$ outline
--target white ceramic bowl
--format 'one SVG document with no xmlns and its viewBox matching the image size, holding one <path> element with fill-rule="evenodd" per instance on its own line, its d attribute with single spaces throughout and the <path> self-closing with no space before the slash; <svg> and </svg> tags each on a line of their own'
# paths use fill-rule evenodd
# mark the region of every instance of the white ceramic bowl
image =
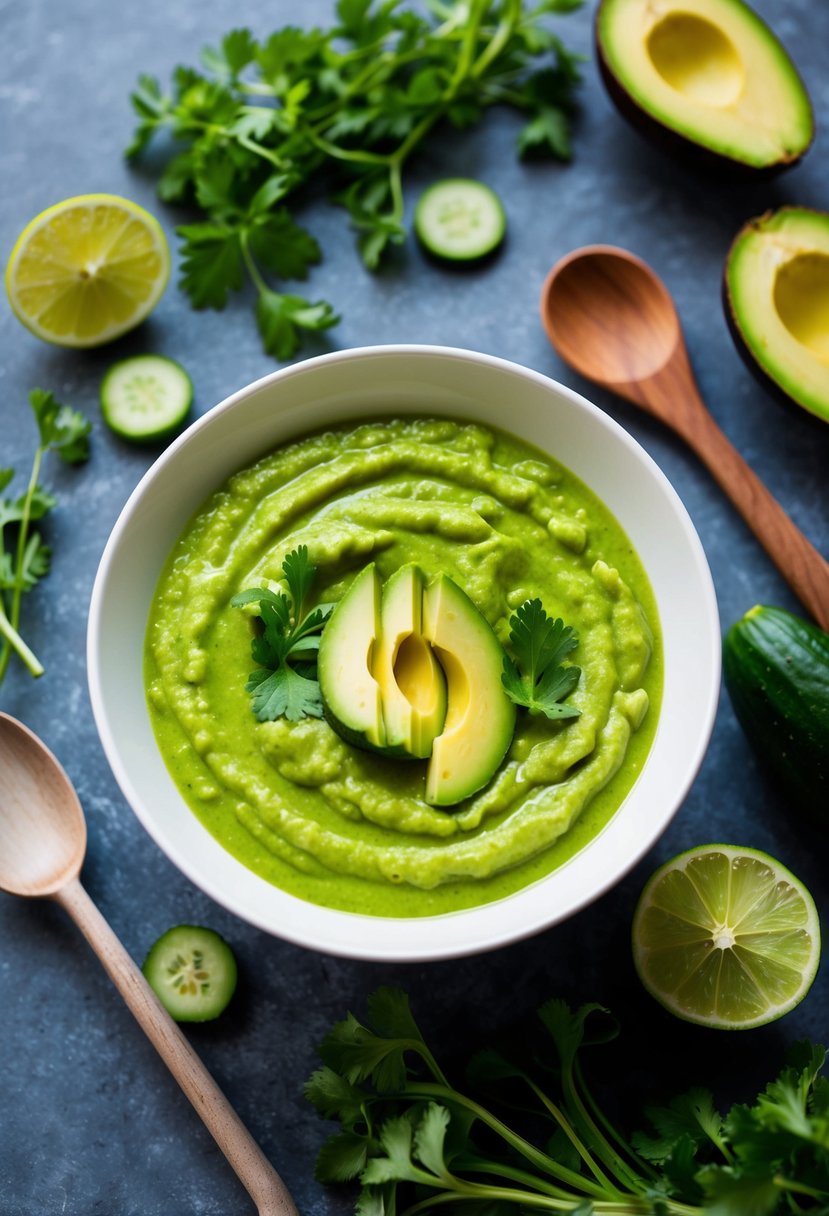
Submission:
<svg viewBox="0 0 829 1216">
<path fill-rule="evenodd" d="M 104 749 L 126 799 L 157 844 L 192 881 L 229 910 L 274 935 L 329 953 L 366 959 L 413 960 L 447 958 L 489 949 L 526 936 L 566 918 L 610 887 L 651 847 L 679 807 L 701 763 L 713 724 L 720 680 L 720 629 L 712 580 L 699 539 L 678 496 L 654 462 L 620 426 L 578 394 L 541 375 L 506 361 L 463 350 L 420 346 L 391 346 L 354 349 L 314 358 L 276 372 L 234 394 L 197 421 L 162 453 L 128 500 L 105 548 L 93 591 L 88 628 L 88 666 L 92 705 Z M 406 919 L 368 917 L 311 905 L 277 889 L 245 868 L 208 833 L 177 792 L 156 745 L 145 704 L 142 651 L 150 603 L 164 561 L 192 514 L 229 475 L 277 445 L 323 425 L 388 413 L 450 415 L 500 427 L 544 449 L 579 476 L 611 509 L 631 539 L 649 575 L 658 606 L 664 647 L 665 682 L 661 715 L 652 749 L 637 782 L 607 827 L 578 854 L 546 878 L 496 903 L 434 917 Z"/>
</svg>

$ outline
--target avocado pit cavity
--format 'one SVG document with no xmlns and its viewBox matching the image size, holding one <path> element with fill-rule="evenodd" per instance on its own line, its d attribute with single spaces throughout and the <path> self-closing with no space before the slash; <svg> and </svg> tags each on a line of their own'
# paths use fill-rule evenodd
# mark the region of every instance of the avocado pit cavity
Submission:
<svg viewBox="0 0 829 1216">
<path fill-rule="evenodd" d="M 742 61 L 733 43 L 720 29 L 709 21 L 687 12 L 673 12 L 655 25 L 647 40 L 648 52 L 656 70 L 669 86 L 696 104 L 714 108 L 732 106 L 742 91 L 745 73 Z"/>
<path fill-rule="evenodd" d="M 774 286 L 774 304 L 781 321 L 793 338 L 818 359 L 829 365 L 829 255 L 816 252 L 798 253 L 783 263 L 778 270 Z"/>
</svg>

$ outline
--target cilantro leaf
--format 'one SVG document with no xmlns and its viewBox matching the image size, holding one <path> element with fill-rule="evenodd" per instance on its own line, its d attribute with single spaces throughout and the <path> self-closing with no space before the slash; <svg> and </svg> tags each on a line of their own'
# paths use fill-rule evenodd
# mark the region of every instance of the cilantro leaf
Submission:
<svg viewBox="0 0 829 1216">
<path fill-rule="evenodd" d="M 300 334 L 303 330 L 320 331 L 333 326 L 339 319 L 328 304 L 323 301 L 312 303 L 299 296 L 279 293 L 264 289 L 258 296 L 256 308 L 256 318 L 266 352 L 282 360 L 292 357 L 300 347 Z"/>
<path fill-rule="evenodd" d="M 181 287 L 196 308 L 222 308 L 247 276 L 256 288 L 256 318 L 266 351 L 281 359 L 293 357 L 306 335 L 334 325 L 339 318 L 331 304 L 283 294 L 281 279 L 303 278 L 320 257 L 316 241 L 296 223 L 294 204 L 302 205 L 311 192 L 345 201 L 364 266 L 373 271 L 406 236 L 403 168 L 427 138 L 438 140 L 446 123 L 460 129 L 479 121 L 491 106 L 505 103 L 527 116 L 518 150 L 569 157 L 569 120 L 579 76 L 577 61 L 548 26 L 547 15 L 568 12 L 581 0 L 451 0 L 427 0 L 425 17 L 397 0 L 338 0 L 334 22 L 324 29 L 284 25 L 259 40 L 246 28 L 231 29 L 216 46 L 203 49 L 200 67 L 176 67 L 168 96 L 153 76 L 142 74 L 130 98 L 139 122 L 126 155 L 136 159 L 163 128 L 178 144 L 166 163 L 155 166 L 160 197 L 171 202 L 195 201 L 203 222 L 183 227 Z"/>
<path fill-rule="evenodd" d="M 290 665 L 282 661 L 277 669 L 272 671 L 261 669 L 251 674 L 245 686 L 246 690 L 252 693 L 252 703 L 254 712 L 260 721 L 271 721 L 283 716 L 290 721 L 299 721 L 306 717 L 322 717 L 323 707 L 318 682 L 303 677 Z"/>
<path fill-rule="evenodd" d="M 320 1150 L 317 1159 L 315 1170 L 316 1180 L 323 1182 L 342 1182 L 357 1178 L 365 1167 L 368 1156 L 368 1146 L 366 1137 L 353 1132 L 344 1132 L 338 1135 L 330 1137 Z"/>
<path fill-rule="evenodd" d="M 658 1135 L 636 1141 L 661 1168 L 658 1172 L 616 1130 L 586 1086 L 581 1048 L 613 1038 L 617 1027 L 600 1004 L 587 1004 L 573 1010 L 562 1000 L 547 1001 L 538 1014 L 553 1042 L 556 1057 L 549 1062 L 521 1029 L 510 1044 L 526 1067 L 517 1067 L 502 1052 L 481 1051 L 468 1073 L 474 1083 L 484 1081 L 493 1101 L 503 1098 L 501 1113 L 457 1088 L 444 1076 L 416 1027 L 405 993 L 388 988 L 373 994 L 366 1023 L 350 1014 L 331 1029 L 318 1050 L 326 1065 L 309 1080 L 305 1092 L 323 1118 L 339 1118 L 342 1129 L 321 1150 L 316 1173 L 322 1181 L 362 1181 L 355 1216 L 392 1216 L 448 1206 L 466 1216 L 507 1216 L 511 1213 L 555 1210 L 583 1216 L 603 1210 L 668 1216 L 777 1216 L 785 1210 L 825 1216 L 829 1209 L 829 1153 L 826 1118 L 829 1095 L 819 1072 L 824 1060 L 823 1048 L 800 1043 L 780 1076 L 767 1087 L 752 1106 L 734 1107 L 723 1123 L 708 1090 L 696 1088 L 649 1113 Z M 516 1079 L 537 1105 L 514 1101 Z M 812 1121 L 809 1141 L 796 1134 L 804 1115 Z M 543 1136 L 536 1139 L 532 1130 L 539 1115 Z"/>
<path fill-rule="evenodd" d="M 38 426 L 41 449 L 54 451 L 61 459 L 70 464 L 82 463 L 88 459 L 89 453 L 88 437 L 92 425 L 79 412 L 57 402 L 51 392 L 33 388 L 28 397 Z"/>
<path fill-rule="evenodd" d="M 295 223 L 287 209 L 283 208 L 265 214 L 261 199 L 256 205 L 264 212 L 250 227 L 248 239 L 249 248 L 262 264 L 284 279 L 306 280 L 310 266 L 320 262 L 320 251 L 318 243 L 305 229 Z M 271 177 L 268 182 L 274 183 L 270 189 L 275 190 L 280 179 Z"/>
<path fill-rule="evenodd" d="M 288 594 L 261 587 L 247 589 L 233 596 L 230 602 L 232 607 L 243 607 L 258 602 L 261 630 L 251 640 L 251 656 L 261 666 L 249 676 L 245 688 L 252 696 L 252 710 L 260 721 L 271 721 L 284 716 L 288 721 L 299 721 L 306 717 L 322 717 L 323 709 L 314 656 L 319 647 L 319 634 L 331 610 L 331 605 L 319 605 L 309 613 L 305 614 L 305 603 L 317 571 L 309 560 L 307 547 L 302 545 L 284 557 L 282 567 L 289 589 Z"/>
<path fill-rule="evenodd" d="M 255 40 L 248 29 L 234 29 L 224 36 L 218 49 L 204 48 L 201 53 L 201 59 L 205 68 L 223 84 L 229 84 L 236 81 L 241 71 L 255 60 L 257 46 Z"/>
<path fill-rule="evenodd" d="M 180 250 L 181 258 L 181 270 L 180 285 L 189 297 L 195 309 L 211 308 L 221 310 L 225 308 L 230 291 L 239 290 L 244 282 L 241 244 L 239 232 L 228 225 L 208 224 L 180 225 L 176 231 L 183 240 Z"/>
<path fill-rule="evenodd" d="M 563 666 L 561 661 L 576 648 L 578 641 L 575 631 L 561 620 L 548 617 L 539 599 L 525 601 L 510 618 L 510 637 L 515 660 L 505 654 L 502 675 L 502 683 L 508 696 L 517 704 L 553 719 L 575 718 L 581 714 L 577 708 L 560 703 L 576 688 L 582 670 L 575 665 Z"/>
<path fill-rule="evenodd" d="M 658 1134 L 655 1138 L 635 1132 L 632 1141 L 638 1152 L 648 1160 L 659 1163 L 668 1159 L 677 1140 L 688 1136 L 694 1145 L 699 1145 L 709 1140 L 719 1147 L 723 1140 L 722 1118 L 715 1109 L 711 1092 L 698 1086 L 673 1099 L 667 1107 L 648 1107 L 646 1113 Z"/>
<path fill-rule="evenodd" d="M 50 451 L 68 464 L 79 464 L 88 459 L 91 424 L 80 413 L 56 400 L 52 392 L 36 388 L 29 392 L 29 402 L 38 433 L 38 438 L 26 491 L 17 498 L 0 498 L 0 684 L 3 679 L 13 654 L 17 654 L 34 678 L 43 675 L 44 667 L 19 632 L 23 598 L 50 570 L 51 552 L 39 533 L 30 531 L 32 522 L 43 519 L 56 504 L 56 498 L 38 483 L 43 459 Z M 10 484 L 14 476 L 14 469 L 0 469 L 0 492 Z"/>
</svg>

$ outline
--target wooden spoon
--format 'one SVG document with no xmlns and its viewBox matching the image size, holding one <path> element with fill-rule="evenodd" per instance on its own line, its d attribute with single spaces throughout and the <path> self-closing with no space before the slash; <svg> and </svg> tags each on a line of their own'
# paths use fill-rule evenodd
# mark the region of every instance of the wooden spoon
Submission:
<svg viewBox="0 0 829 1216">
<path fill-rule="evenodd" d="M 82 808 L 69 779 L 56 758 L 29 729 L 5 713 L 0 713 L 0 888 L 14 895 L 54 898 L 74 919 L 132 1012 L 186 1094 L 255 1203 L 261 1216 L 298 1216 L 287 1189 L 180 1030 L 153 993 L 143 975 L 81 885 L 79 875 L 86 849 L 86 828 Z"/>
<path fill-rule="evenodd" d="M 796 594 L 822 628 L 829 631 L 829 565 L 798 528 L 721 431 L 706 408 L 696 385 L 675 306 L 665 285 L 646 263 L 623 249 L 598 244 L 578 249 L 560 260 L 548 275 L 541 294 L 541 316 L 549 341 L 577 372 L 647 410 L 680 434 L 702 460 L 757 537 Z"/>
</svg>

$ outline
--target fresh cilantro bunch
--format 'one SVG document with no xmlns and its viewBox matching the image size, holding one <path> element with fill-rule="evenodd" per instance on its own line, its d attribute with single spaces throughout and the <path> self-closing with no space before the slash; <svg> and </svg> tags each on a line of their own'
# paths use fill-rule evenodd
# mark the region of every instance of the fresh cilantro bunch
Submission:
<svg viewBox="0 0 829 1216">
<path fill-rule="evenodd" d="M 751 1106 L 734 1106 L 724 1120 L 716 1111 L 710 1092 L 697 1088 L 648 1114 L 657 1135 L 634 1134 L 631 1143 L 613 1125 L 588 1088 L 580 1060 L 584 1048 L 612 1040 L 618 1029 L 606 1010 L 592 1003 L 573 1011 L 561 1000 L 548 1001 L 539 1011 L 538 1042 L 523 1032 L 507 1053 L 486 1050 L 473 1058 L 466 1073 L 473 1092 L 457 1089 L 444 1073 L 418 1030 L 404 992 L 384 987 L 369 999 L 366 1023 L 351 1016 L 334 1026 L 318 1050 L 324 1064 L 306 1084 L 306 1095 L 323 1118 L 339 1120 L 342 1130 L 322 1145 L 316 1175 L 323 1182 L 359 1181 L 356 1216 L 410 1216 L 449 1204 L 470 1216 L 508 1216 L 521 1212 L 566 1212 L 578 1216 L 698 1216 L 776 1216 L 785 1212 L 823 1214 L 829 1211 L 829 1083 L 821 1074 L 825 1049 L 802 1042 L 793 1046 L 788 1065 Z"/>
<path fill-rule="evenodd" d="M 479 121 L 488 107 L 501 103 L 519 109 L 527 118 L 518 140 L 520 153 L 545 152 L 564 160 L 570 157 L 569 118 L 579 74 L 576 59 L 546 25 L 546 17 L 578 8 L 582 0 L 431 0 L 425 17 L 393 0 L 337 0 L 335 24 L 326 29 L 283 26 L 259 42 L 248 29 L 231 30 L 218 47 L 202 50 L 200 69 L 178 67 L 168 94 L 154 77 L 142 74 L 131 100 L 140 120 L 126 156 L 136 159 L 156 135 L 166 131 L 179 147 L 158 176 L 158 193 L 165 202 L 196 204 L 205 219 L 181 226 L 182 286 L 195 308 L 222 308 L 249 276 L 257 292 L 256 317 L 266 351 L 282 360 L 294 355 L 305 332 L 324 330 L 339 320 L 330 304 L 282 291 L 281 280 L 303 280 L 321 255 L 316 240 L 296 222 L 291 209 L 310 185 L 333 191 L 349 212 L 365 266 L 375 270 L 388 247 L 405 239 L 402 169 L 413 152 L 441 122 L 462 129 Z"/>
<path fill-rule="evenodd" d="M 25 492 L 17 498 L 0 497 L 0 684 L 4 678 L 12 654 L 16 653 L 34 677 L 43 675 L 44 667 L 19 632 L 23 595 L 50 571 L 51 552 L 38 531 L 33 531 L 31 525 L 44 518 L 56 503 L 56 498 L 39 483 L 43 457 L 50 451 L 69 464 L 81 463 L 88 458 L 88 435 L 92 425 L 79 413 L 56 401 L 52 393 L 34 388 L 29 395 L 29 402 L 37 425 L 39 438 Z M 0 495 L 13 480 L 15 469 L 2 468 L 0 472 Z"/>
<path fill-rule="evenodd" d="M 525 601 L 510 618 L 510 638 L 515 660 L 505 654 L 501 681 L 509 698 L 517 704 L 551 719 L 577 718 L 581 712 L 574 707 L 560 703 L 576 688 L 582 669 L 572 664 L 564 666 L 562 661 L 578 646 L 578 634 L 561 620 L 548 617 L 539 598 Z"/>
<path fill-rule="evenodd" d="M 292 722 L 308 717 L 322 717 L 323 708 L 316 668 L 316 656 L 320 642 L 319 634 L 332 609 L 332 605 L 320 605 L 306 615 L 305 606 L 317 570 L 309 561 L 307 546 L 302 545 L 287 555 L 281 565 L 290 594 L 272 592 L 269 588 L 250 588 L 231 598 L 231 605 L 237 607 L 258 602 L 262 629 L 251 641 L 252 658 L 261 666 L 250 675 L 245 687 L 252 695 L 252 709 L 260 721 L 271 721 L 283 716 Z"/>
</svg>

